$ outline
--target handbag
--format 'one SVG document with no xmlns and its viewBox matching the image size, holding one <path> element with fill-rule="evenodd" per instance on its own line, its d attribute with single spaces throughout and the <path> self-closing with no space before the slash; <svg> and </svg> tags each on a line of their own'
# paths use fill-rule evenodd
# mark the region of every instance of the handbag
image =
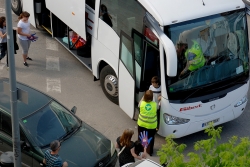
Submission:
<svg viewBox="0 0 250 167">
<path fill-rule="evenodd" d="M 125 146 L 119 151 L 118 156 L 122 153 L 125 148 Z"/>
</svg>

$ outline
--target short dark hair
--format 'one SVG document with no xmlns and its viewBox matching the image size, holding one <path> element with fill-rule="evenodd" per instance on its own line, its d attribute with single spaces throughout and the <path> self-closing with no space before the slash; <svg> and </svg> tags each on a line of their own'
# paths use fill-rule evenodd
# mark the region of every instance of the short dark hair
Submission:
<svg viewBox="0 0 250 167">
<path fill-rule="evenodd" d="M 151 83 L 155 83 L 160 84 L 159 78 L 156 76 L 155 76 L 151 79 Z"/>
<path fill-rule="evenodd" d="M 50 147 L 52 151 L 56 151 L 60 146 L 60 142 L 57 140 L 55 140 L 50 143 Z"/>
<path fill-rule="evenodd" d="M 136 142 L 135 140 L 134 147 L 135 154 L 139 156 L 141 152 L 145 151 L 144 150 L 144 147 L 142 146 L 141 141 L 137 140 Z"/>
<path fill-rule="evenodd" d="M 153 92 L 151 90 L 147 90 L 144 95 L 143 101 L 144 100 L 146 102 L 151 102 L 153 99 Z"/>
</svg>

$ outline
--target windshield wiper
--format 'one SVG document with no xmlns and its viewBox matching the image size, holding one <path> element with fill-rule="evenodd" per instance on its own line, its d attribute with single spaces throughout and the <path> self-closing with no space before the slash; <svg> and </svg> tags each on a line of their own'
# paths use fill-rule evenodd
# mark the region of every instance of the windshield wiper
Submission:
<svg viewBox="0 0 250 167">
<path fill-rule="evenodd" d="M 187 100 L 192 96 L 202 89 L 204 88 L 202 87 L 198 89 L 197 89 L 186 97 L 183 99 L 179 101 L 182 103 L 183 103 Z"/>
<path fill-rule="evenodd" d="M 79 130 L 82 124 L 82 121 L 81 121 L 79 126 L 76 128 L 72 128 L 64 135 L 60 138 L 59 139 L 60 142 L 62 142 L 66 140 L 76 132 Z"/>
</svg>

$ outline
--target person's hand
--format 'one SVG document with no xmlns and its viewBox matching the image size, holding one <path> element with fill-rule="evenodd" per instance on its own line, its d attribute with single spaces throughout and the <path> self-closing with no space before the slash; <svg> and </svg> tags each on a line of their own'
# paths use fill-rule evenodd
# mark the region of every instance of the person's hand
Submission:
<svg viewBox="0 0 250 167">
<path fill-rule="evenodd" d="M 35 36 L 36 33 L 32 34 L 31 33 L 29 37 L 26 37 L 33 42 L 37 40 L 38 38 L 39 37 Z"/>
<path fill-rule="evenodd" d="M 143 131 L 143 133 L 141 132 L 139 136 L 139 137 L 144 148 L 148 148 L 147 147 L 150 143 L 152 139 L 152 137 L 148 139 L 148 132 L 146 131 L 147 132 Z"/>
</svg>

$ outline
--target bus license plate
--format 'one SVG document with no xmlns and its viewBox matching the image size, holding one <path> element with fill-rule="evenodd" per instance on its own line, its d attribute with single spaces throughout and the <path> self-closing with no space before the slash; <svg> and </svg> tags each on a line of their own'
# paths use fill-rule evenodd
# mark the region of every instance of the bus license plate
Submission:
<svg viewBox="0 0 250 167">
<path fill-rule="evenodd" d="M 205 127 L 209 125 L 209 123 L 215 123 L 219 122 L 219 118 L 216 119 L 202 124 L 202 127 Z"/>
</svg>

